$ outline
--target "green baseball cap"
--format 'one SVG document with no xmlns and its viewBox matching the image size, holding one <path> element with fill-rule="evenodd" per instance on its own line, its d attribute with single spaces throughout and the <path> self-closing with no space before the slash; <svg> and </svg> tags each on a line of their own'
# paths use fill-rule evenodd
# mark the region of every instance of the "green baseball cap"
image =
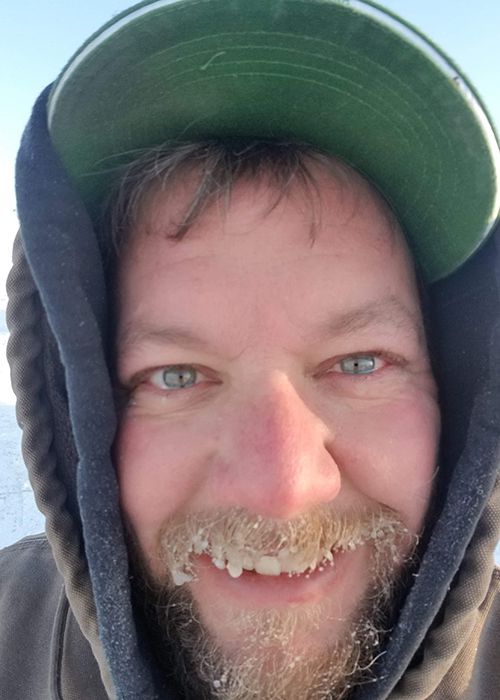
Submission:
<svg viewBox="0 0 500 700">
<path fill-rule="evenodd" d="M 467 260 L 486 238 L 499 216 L 500 147 L 492 123 L 479 97 L 456 65 L 418 30 L 375 3 L 363 0 L 148 0 L 120 14 L 91 36 L 66 65 L 53 87 L 48 104 L 49 127 L 54 146 L 93 216 L 98 216 L 104 198 L 116 176 L 117 168 L 135 158 L 140 150 L 166 142 L 217 139 L 291 139 L 306 143 L 342 158 L 370 179 L 392 204 L 429 282 L 446 276 Z"/>
</svg>

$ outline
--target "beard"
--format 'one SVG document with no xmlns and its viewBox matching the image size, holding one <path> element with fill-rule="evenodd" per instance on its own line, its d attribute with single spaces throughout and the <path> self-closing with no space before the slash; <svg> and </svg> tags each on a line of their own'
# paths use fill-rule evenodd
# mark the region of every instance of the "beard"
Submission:
<svg viewBox="0 0 500 700">
<path fill-rule="evenodd" d="M 410 534 L 395 512 L 386 508 L 337 515 L 332 508 L 322 507 L 290 521 L 267 520 L 238 508 L 193 515 L 166 522 L 160 533 L 157 555 L 162 563 L 163 575 L 153 575 L 140 551 L 133 533 L 129 533 L 129 547 L 133 568 L 137 575 L 136 596 L 144 613 L 155 656 L 165 675 L 174 677 L 184 697 L 200 700 L 242 700 L 252 698 L 267 700 L 338 700 L 348 697 L 355 687 L 375 680 L 373 669 L 389 626 L 393 609 L 418 539 Z M 279 553 L 282 567 L 289 576 L 308 576 L 329 566 L 335 567 L 336 556 L 341 552 L 352 552 L 359 547 L 365 547 L 369 553 L 364 594 L 343 622 L 341 634 L 325 641 L 323 631 L 330 615 L 326 601 L 274 608 L 232 610 L 230 616 L 233 639 L 222 644 L 206 623 L 189 584 L 196 586 L 196 563 L 200 556 L 210 557 L 217 568 L 225 568 L 233 578 L 241 575 L 243 569 L 259 568 L 259 562 Z"/>
</svg>

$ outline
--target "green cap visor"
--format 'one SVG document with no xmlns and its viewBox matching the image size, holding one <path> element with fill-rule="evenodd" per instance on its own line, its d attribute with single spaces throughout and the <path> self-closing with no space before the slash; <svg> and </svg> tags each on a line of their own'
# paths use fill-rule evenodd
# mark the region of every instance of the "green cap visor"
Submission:
<svg viewBox="0 0 500 700">
<path fill-rule="evenodd" d="M 142 3 L 121 14 L 96 32 L 70 60 L 53 87 L 49 102 L 49 128 L 56 149 L 93 216 L 98 216 L 105 196 L 116 176 L 117 167 L 136 158 L 138 151 L 170 141 L 195 141 L 209 139 L 291 139 L 305 142 L 344 159 L 374 183 L 393 206 L 429 282 L 448 275 L 473 254 L 491 230 L 498 217 L 500 160 L 498 141 L 484 108 L 468 81 L 442 52 L 412 27 L 379 6 L 364 0 L 158 0 Z"/>
</svg>

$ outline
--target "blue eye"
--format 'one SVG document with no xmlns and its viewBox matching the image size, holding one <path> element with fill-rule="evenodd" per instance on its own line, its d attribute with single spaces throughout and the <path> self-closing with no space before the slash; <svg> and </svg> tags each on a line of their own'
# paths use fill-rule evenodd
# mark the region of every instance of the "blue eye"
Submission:
<svg viewBox="0 0 500 700">
<path fill-rule="evenodd" d="M 340 370 L 344 373 L 349 374 L 369 374 L 378 369 L 379 358 L 373 355 L 367 355 L 365 356 L 359 356 L 347 357 L 339 361 Z"/>
<path fill-rule="evenodd" d="M 150 380 L 152 384 L 161 389 L 172 390 L 176 390 L 190 387 L 197 383 L 198 373 L 194 367 L 187 365 L 171 365 L 156 371 L 152 374 Z"/>
</svg>

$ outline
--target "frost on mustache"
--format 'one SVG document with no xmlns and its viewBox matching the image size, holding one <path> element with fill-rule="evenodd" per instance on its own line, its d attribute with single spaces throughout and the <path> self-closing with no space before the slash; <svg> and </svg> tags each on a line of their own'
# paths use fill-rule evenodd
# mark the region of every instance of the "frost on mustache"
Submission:
<svg viewBox="0 0 500 700">
<path fill-rule="evenodd" d="M 237 579 L 245 570 L 268 576 L 277 576 L 284 573 L 290 576 L 308 575 L 317 570 L 322 571 L 325 566 L 333 566 L 336 553 L 352 550 L 370 541 L 376 554 L 382 551 L 397 563 L 412 541 L 412 537 L 392 511 L 383 508 L 367 512 L 350 512 L 340 516 L 326 506 L 288 521 L 267 519 L 238 508 L 229 509 L 221 513 L 193 514 L 179 521 L 167 523 L 162 532 L 160 548 L 162 559 L 175 585 L 180 586 L 195 579 L 195 566 L 198 556 L 207 555 L 215 566 Z"/>
</svg>

